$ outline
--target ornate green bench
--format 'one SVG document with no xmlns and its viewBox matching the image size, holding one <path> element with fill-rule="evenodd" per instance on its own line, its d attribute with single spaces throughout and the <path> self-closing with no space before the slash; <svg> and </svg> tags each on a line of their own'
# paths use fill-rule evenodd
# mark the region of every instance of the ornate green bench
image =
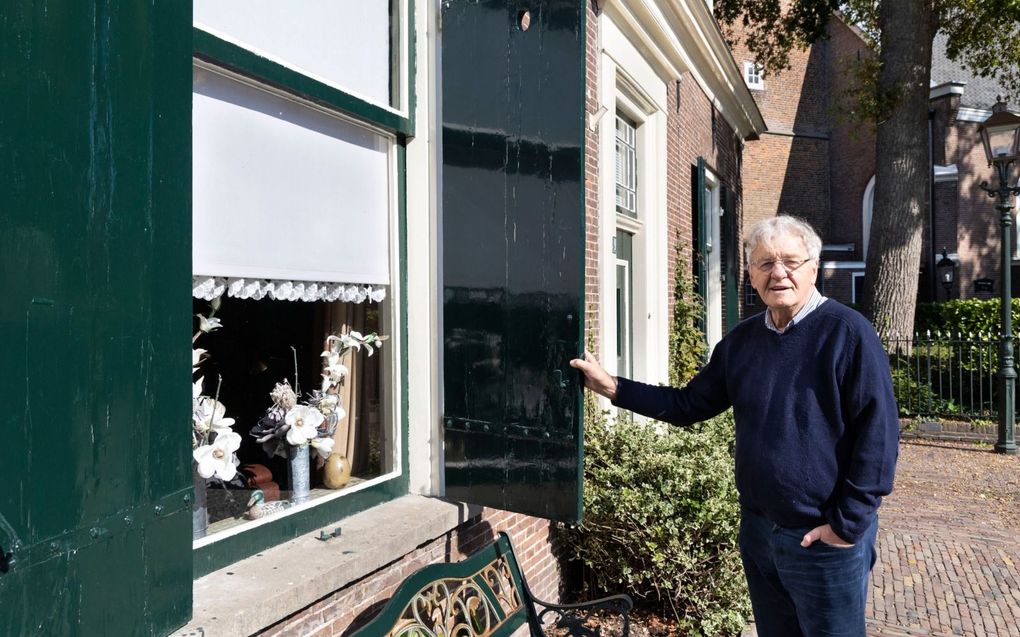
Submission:
<svg viewBox="0 0 1020 637">
<path fill-rule="evenodd" d="M 398 588 L 376 617 L 349 637 L 508 637 L 522 626 L 527 625 L 532 637 L 544 637 L 543 625 L 557 626 L 566 634 L 573 633 L 579 618 L 600 610 L 617 614 L 622 618 L 622 637 L 629 635 L 629 613 L 633 602 L 628 595 L 616 595 L 578 604 L 552 604 L 533 598 L 518 563 L 509 536 L 501 531 L 495 541 L 461 562 L 428 565 L 409 576 Z"/>
</svg>

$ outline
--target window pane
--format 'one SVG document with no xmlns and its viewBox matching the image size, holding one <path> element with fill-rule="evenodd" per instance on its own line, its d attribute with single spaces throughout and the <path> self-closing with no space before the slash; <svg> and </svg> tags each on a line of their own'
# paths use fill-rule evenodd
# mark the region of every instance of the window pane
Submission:
<svg viewBox="0 0 1020 637">
<path fill-rule="evenodd" d="M 383 105 L 399 106 L 399 96 L 391 100 L 391 63 L 399 49 L 391 21 L 391 2 L 380 0 L 364 2 L 325 0 L 194 0 L 194 22 L 198 27 L 325 83 Z"/>
<path fill-rule="evenodd" d="M 616 202 L 618 211 L 633 216 L 637 216 L 637 172 L 636 127 L 619 115 L 616 120 Z"/>
<path fill-rule="evenodd" d="M 320 389 L 325 336 L 353 331 L 364 334 L 384 332 L 381 303 L 307 303 L 283 301 L 221 298 L 214 313 L 209 302 L 195 299 L 193 307 L 195 313 L 220 319 L 223 326 L 209 333 L 200 333 L 195 346 L 207 350 L 195 378 L 202 377 L 202 394 L 218 398 L 225 408 L 221 417 L 235 420 L 231 429 L 241 436 L 237 476 L 228 482 L 212 479 L 208 484 L 209 534 L 246 523 L 249 498 L 255 488 L 263 490 L 268 507 L 281 507 L 292 494 L 286 458 L 273 451 L 277 438 L 260 445 L 253 429 L 273 403 L 270 394 L 276 384 L 285 381 L 295 390 L 299 404 L 308 402 L 311 390 Z M 394 469 L 393 436 L 385 406 L 384 369 L 392 358 L 385 342 L 375 355 L 351 350 L 340 361 L 349 370 L 338 392 L 344 415 L 336 423 L 332 453 L 343 455 L 350 462 L 351 476 L 347 485 L 329 485 L 323 470 L 324 458 L 311 448 L 311 501 L 337 492 L 328 487 L 349 488 Z"/>
</svg>

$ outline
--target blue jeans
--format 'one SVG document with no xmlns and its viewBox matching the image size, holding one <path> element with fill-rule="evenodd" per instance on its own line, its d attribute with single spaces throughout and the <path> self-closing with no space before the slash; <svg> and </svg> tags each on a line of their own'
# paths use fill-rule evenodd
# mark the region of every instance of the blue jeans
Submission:
<svg viewBox="0 0 1020 637">
<path fill-rule="evenodd" d="M 759 637 L 865 637 L 864 617 L 870 571 L 876 560 L 875 542 L 877 531 L 877 519 L 853 548 L 839 548 L 816 541 L 807 549 L 799 544 L 810 528 L 789 529 L 777 526 L 764 517 L 744 509 L 741 514 L 739 545 Z"/>
</svg>

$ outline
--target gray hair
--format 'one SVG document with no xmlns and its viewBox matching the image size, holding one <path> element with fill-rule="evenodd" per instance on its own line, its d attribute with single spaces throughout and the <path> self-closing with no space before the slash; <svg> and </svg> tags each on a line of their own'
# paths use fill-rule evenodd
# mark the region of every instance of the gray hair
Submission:
<svg viewBox="0 0 1020 637">
<path fill-rule="evenodd" d="M 760 244 L 771 245 L 776 238 L 782 236 L 793 236 L 801 238 L 808 252 L 808 259 L 817 260 L 820 256 L 823 241 L 809 223 L 799 218 L 787 215 L 780 215 L 755 222 L 745 233 L 744 245 L 746 262 L 750 263 L 752 253 Z"/>
</svg>

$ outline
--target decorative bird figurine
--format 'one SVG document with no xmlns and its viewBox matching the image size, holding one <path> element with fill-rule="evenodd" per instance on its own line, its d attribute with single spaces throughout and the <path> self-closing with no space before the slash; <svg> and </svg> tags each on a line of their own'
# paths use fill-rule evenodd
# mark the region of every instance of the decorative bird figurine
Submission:
<svg viewBox="0 0 1020 637">
<path fill-rule="evenodd" d="M 245 518 L 252 520 L 264 518 L 279 512 L 290 506 L 289 501 L 275 501 L 267 503 L 264 500 L 264 494 L 262 490 L 256 489 L 252 493 L 247 505 L 247 510 L 244 515 Z"/>
</svg>

